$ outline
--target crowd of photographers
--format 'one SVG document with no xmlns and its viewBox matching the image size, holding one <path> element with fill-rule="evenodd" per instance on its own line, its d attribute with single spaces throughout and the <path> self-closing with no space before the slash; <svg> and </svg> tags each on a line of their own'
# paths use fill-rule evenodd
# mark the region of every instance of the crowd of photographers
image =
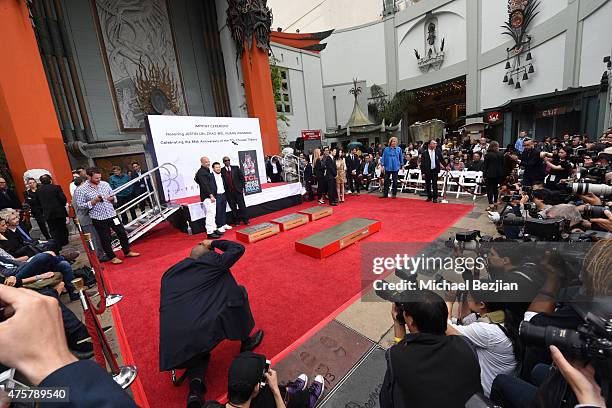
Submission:
<svg viewBox="0 0 612 408">
<path fill-rule="evenodd" d="M 489 206 L 490 218 L 498 224 L 500 233 L 509 239 L 590 241 L 595 236 L 604 237 L 606 232 L 612 232 L 612 216 L 609 205 L 612 198 L 612 130 L 608 129 L 598 140 L 589 141 L 586 136 L 576 135 L 572 137 L 566 134 L 561 138 L 555 139 L 547 138 L 539 143 L 529 137 L 526 132 L 522 132 L 514 147 L 509 147 L 505 154 L 511 164 L 511 170 L 501 181 L 499 202 Z"/>
</svg>

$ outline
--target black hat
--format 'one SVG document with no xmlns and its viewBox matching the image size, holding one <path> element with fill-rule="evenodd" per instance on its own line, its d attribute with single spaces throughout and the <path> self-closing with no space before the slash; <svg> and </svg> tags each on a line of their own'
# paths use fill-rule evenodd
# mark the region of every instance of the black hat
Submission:
<svg viewBox="0 0 612 408">
<path fill-rule="evenodd" d="M 265 356 L 251 352 L 243 352 L 234 359 L 228 371 L 228 398 L 230 402 L 240 404 L 248 401 L 254 389 L 261 379 L 264 372 L 266 359 Z"/>
</svg>

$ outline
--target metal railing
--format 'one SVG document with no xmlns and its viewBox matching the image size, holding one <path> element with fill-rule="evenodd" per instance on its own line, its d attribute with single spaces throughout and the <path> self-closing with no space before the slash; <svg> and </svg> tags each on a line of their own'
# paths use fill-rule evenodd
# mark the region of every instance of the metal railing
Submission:
<svg viewBox="0 0 612 408">
<path fill-rule="evenodd" d="M 129 211 L 135 211 L 137 206 L 141 209 L 141 213 L 135 218 L 125 225 L 128 236 L 131 242 L 144 234 L 165 219 L 179 207 L 170 201 L 163 203 L 159 195 L 164 193 L 159 191 L 156 179 L 163 172 L 168 176 L 164 179 L 170 183 L 177 177 L 178 171 L 174 165 L 170 163 L 165 163 L 146 172 L 113 190 L 113 194 L 117 197 L 117 194 L 126 190 L 131 189 L 135 186 L 144 184 L 145 188 L 143 192 L 128 201 L 115 209 L 120 220 L 122 215 Z M 115 247 L 117 242 L 112 242 Z M 151 209 L 146 209 L 147 205 Z"/>
</svg>

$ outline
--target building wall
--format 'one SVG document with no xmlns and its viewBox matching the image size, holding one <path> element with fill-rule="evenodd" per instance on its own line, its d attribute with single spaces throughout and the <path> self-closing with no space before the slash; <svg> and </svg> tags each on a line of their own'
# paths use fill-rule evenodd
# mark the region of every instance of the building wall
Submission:
<svg viewBox="0 0 612 408">
<path fill-rule="evenodd" d="M 354 96 L 348 92 L 353 86 L 353 82 L 329 86 L 325 86 L 323 90 L 326 116 L 326 127 L 328 131 L 336 130 L 338 125 L 345 126 L 351 116 L 354 105 Z M 358 87 L 361 87 L 362 92 L 358 97 L 358 102 L 363 112 L 367 115 L 367 99 L 370 94 L 366 81 L 358 81 Z"/>
<path fill-rule="evenodd" d="M 89 1 L 77 0 L 62 0 L 66 19 L 68 35 L 72 43 L 76 62 L 92 126 L 94 140 L 98 142 L 141 138 L 141 134 L 120 132 L 112 98 L 111 83 L 106 73 L 95 21 L 93 3 Z M 215 116 L 208 68 L 203 45 L 201 14 L 201 2 L 197 0 L 177 0 L 167 3 L 175 42 L 175 46 L 188 113 L 192 115 Z"/>
<path fill-rule="evenodd" d="M 612 0 L 540 0 L 539 12 L 530 26 L 529 33 L 532 37 L 532 50 L 535 73 L 518 90 L 503 83 L 508 48 L 512 46 L 510 38 L 502 33 L 502 25 L 507 19 L 507 0 L 429 0 L 418 2 L 378 22 L 335 32 L 328 40 L 328 47 L 322 58 L 325 105 L 327 109 L 327 126 L 333 125 L 331 106 L 333 94 L 330 89 L 349 83 L 355 78 L 366 83 L 368 89 L 373 83 L 382 86 L 389 96 L 402 89 L 415 89 L 432 85 L 461 76 L 466 76 L 466 109 L 468 115 L 503 104 L 513 99 L 581 86 L 597 85 L 605 68 L 602 58 L 612 52 L 612 25 Z M 431 70 L 424 74 L 419 71 L 414 52 L 416 48 L 422 56 L 424 49 L 425 18 L 430 11 L 438 20 L 439 36 L 445 38 L 445 60 L 440 70 Z M 352 109 L 352 100 L 337 95 L 336 102 L 339 115 Z"/>
<path fill-rule="evenodd" d="M 375 84 L 382 84 L 387 82 L 384 22 L 378 22 L 351 29 L 336 31 L 324 41 L 327 46 L 321 57 L 323 69 L 323 83 L 328 86 L 350 82 L 355 78 L 367 81 L 368 86 Z"/>
<path fill-rule="evenodd" d="M 280 133 L 284 133 L 288 142 L 294 141 L 301 136 L 301 130 L 317 129 L 325 130 L 325 110 L 323 100 L 323 88 L 321 66 L 321 56 L 317 54 L 277 44 L 272 44 L 272 52 L 278 66 L 287 69 L 289 74 L 289 85 L 292 108 L 291 114 L 285 114 L 289 120 L 288 125 L 279 120 L 278 124 Z"/>
<path fill-rule="evenodd" d="M 444 51 L 445 55 L 444 68 L 466 61 L 467 54 L 466 32 L 466 0 L 458 0 L 433 10 L 438 20 L 438 36 L 445 39 L 445 46 Z M 398 62 L 398 80 L 417 77 L 422 75 L 417 63 L 414 51 L 416 49 L 423 57 L 425 47 L 424 34 L 426 30 L 424 22 L 425 16 L 421 15 L 396 27 Z"/>
<path fill-rule="evenodd" d="M 480 96 L 480 105 L 481 109 L 493 108 L 501 105 L 511 99 L 541 94 L 563 89 L 564 57 L 566 34 L 562 33 L 548 41 L 532 49 L 535 73 L 530 75 L 530 79 L 527 84 L 524 80 L 520 90 L 501 82 L 505 72 L 505 63 L 499 63 L 481 70 L 480 75 L 481 80 L 480 89 L 484 90 Z"/>
</svg>

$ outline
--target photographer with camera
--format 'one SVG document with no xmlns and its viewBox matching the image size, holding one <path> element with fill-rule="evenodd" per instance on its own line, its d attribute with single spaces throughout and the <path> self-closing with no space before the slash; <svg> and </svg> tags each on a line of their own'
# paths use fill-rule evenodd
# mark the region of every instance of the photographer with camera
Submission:
<svg viewBox="0 0 612 408">
<path fill-rule="evenodd" d="M 314 408 L 324 390 L 324 378 L 318 374 L 311 385 L 307 388 L 308 378 L 306 374 L 302 374 L 295 380 L 285 386 L 279 385 L 277 372 L 269 367 L 270 362 L 263 355 L 250 352 L 243 352 L 234 359 L 228 371 L 228 381 L 227 404 L 223 405 L 215 401 L 208 401 L 202 407 L 207 408 Z"/>
<path fill-rule="evenodd" d="M 561 181 L 569 179 L 574 169 L 574 164 L 570 161 L 568 159 L 571 154 L 571 149 L 564 147 L 559 149 L 557 153 L 552 155 L 552 157 L 547 156 L 544 160 L 545 160 L 547 168 L 549 174 L 546 178 L 545 187 L 551 190 L 559 190 Z"/>
<path fill-rule="evenodd" d="M 612 331 L 610 303 L 609 299 L 612 294 L 612 272 L 609 267 L 612 257 L 612 239 L 598 241 L 587 254 L 580 275 L 582 285 L 571 293 L 573 288 L 563 288 L 566 278 L 561 274 L 562 264 L 556 256 L 543 263 L 546 279 L 525 314 L 519 333 L 525 342 L 525 355 L 521 369 L 521 379 L 500 375 L 494 381 L 491 399 L 505 408 L 529 406 L 532 402 L 541 407 L 555 406 L 572 407 L 574 403 L 599 405 L 592 400 L 596 393 L 600 396 L 594 401 L 601 401 L 601 392 L 606 396 L 610 388 L 610 363 L 612 359 Z M 557 346 L 569 359 L 580 361 L 583 368 L 588 362 L 593 366 L 581 371 L 582 378 L 569 368 L 567 361 L 554 350 L 548 347 L 552 345 Z M 576 394 L 567 393 L 562 375 L 567 379 Z M 560 371 L 548 369 L 553 361 L 558 364 Z"/>
<path fill-rule="evenodd" d="M 470 290 L 467 297 L 467 304 L 470 314 L 461 317 L 463 325 L 449 323 L 446 331 L 447 335 L 460 335 L 466 337 L 475 347 L 480 365 L 481 381 L 485 396 L 489 396 L 493 381 L 497 375 L 502 374 L 514 375 L 523 352 L 523 347 L 519 337 L 518 328 L 520 320 L 515 313 L 508 308 L 506 304 L 496 301 L 495 296 L 500 296 L 484 291 Z M 450 316 L 455 302 L 453 298 L 446 303 Z"/>
<path fill-rule="evenodd" d="M 380 393 L 379 403 L 381 408 L 422 407 L 442 408 L 463 407 L 468 399 L 474 394 L 482 391 L 480 379 L 480 369 L 475 352 L 464 338 L 457 336 L 446 336 L 448 312 L 444 299 L 432 291 L 424 290 L 417 292 L 404 292 L 403 299 L 393 304 L 391 313 L 394 324 L 395 345 L 386 351 L 387 369 Z"/>
</svg>

